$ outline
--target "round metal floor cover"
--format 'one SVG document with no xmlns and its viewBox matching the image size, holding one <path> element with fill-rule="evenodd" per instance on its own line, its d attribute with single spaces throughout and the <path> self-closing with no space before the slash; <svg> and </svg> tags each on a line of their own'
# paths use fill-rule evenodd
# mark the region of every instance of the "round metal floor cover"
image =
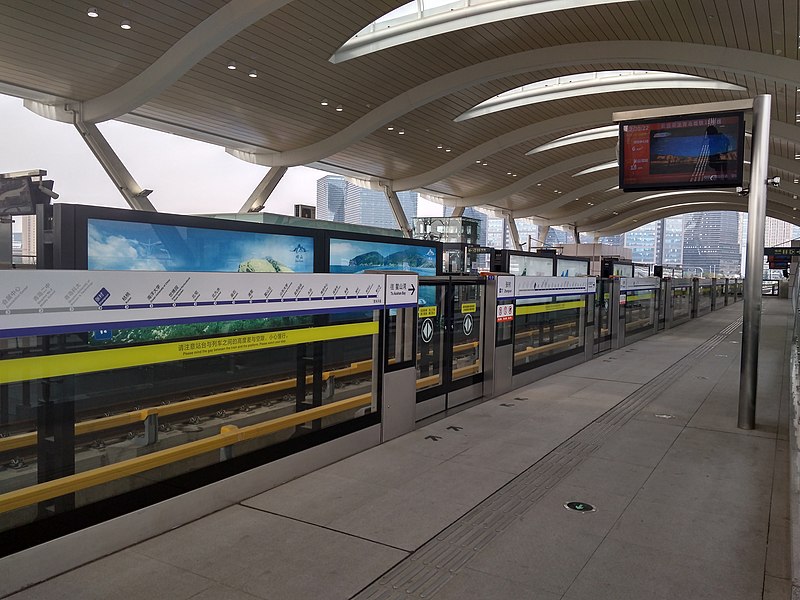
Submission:
<svg viewBox="0 0 800 600">
<path fill-rule="evenodd" d="M 571 501 L 564 504 L 564 507 L 570 510 L 578 512 L 593 512 L 596 510 L 594 506 L 585 502 Z"/>
</svg>

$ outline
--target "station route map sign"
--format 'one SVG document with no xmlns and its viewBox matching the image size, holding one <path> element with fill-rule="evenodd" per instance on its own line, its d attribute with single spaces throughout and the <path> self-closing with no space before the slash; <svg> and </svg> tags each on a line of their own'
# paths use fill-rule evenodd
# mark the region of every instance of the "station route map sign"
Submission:
<svg viewBox="0 0 800 600">
<path fill-rule="evenodd" d="M 596 289 L 596 278 L 592 277 L 515 277 L 515 296 L 519 298 L 542 297 L 565 295 L 575 295 L 595 293 Z"/>
<path fill-rule="evenodd" d="M 59 271 L 55 270 L 25 271 L 5 271 L 0 283 L 0 337 L 59 334 L 111 328 L 135 327 L 304 314 L 342 312 L 364 309 L 382 308 L 386 300 L 386 276 L 381 274 L 217 273 L 175 272 Z M 390 276 L 398 284 L 403 284 L 392 303 L 416 304 L 416 276 Z"/>
</svg>

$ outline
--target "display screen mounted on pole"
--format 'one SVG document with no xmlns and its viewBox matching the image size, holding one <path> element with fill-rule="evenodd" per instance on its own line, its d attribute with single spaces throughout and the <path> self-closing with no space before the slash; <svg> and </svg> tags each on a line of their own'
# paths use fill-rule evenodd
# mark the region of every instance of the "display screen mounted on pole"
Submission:
<svg viewBox="0 0 800 600">
<path fill-rule="evenodd" d="M 664 117 L 620 122 L 619 170 L 620 178 L 619 188 L 625 191 L 665 190 L 732 187 L 742 186 L 743 178 L 744 138 L 744 112 L 718 112 Z"/>
</svg>

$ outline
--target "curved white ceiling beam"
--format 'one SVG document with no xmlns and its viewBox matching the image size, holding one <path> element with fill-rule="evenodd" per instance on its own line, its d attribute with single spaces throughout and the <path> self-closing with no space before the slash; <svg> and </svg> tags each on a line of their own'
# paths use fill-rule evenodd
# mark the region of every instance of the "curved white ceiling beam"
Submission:
<svg viewBox="0 0 800 600">
<path fill-rule="evenodd" d="M 745 92 L 746 88 L 725 82 L 680 73 L 631 71 L 621 75 L 611 75 L 618 72 L 595 72 L 596 78 L 561 83 L 562 78 L 567 80 L 570 76 L 543 81 L 546 87 L 540 87 L 529 84 L 500 94 L 482 102 L 458 116 L 453 121 L 459 122 L 498 112 L 538 103 L 547 102 L 581 96 L 594 95 L 616 92 L 662 89 L 710 89 Z"/>
<path fill-rule="evenodd" d="M 558 148 L 594 140 L 614 138 L 618 137 L 619 133 L 619 125 L 609 125 L 580 131 L 558 138 L 552 141 L 536 147 L 526 152 L 526 155 L 531 155 Z"/>
<path fill-rule="evenodd" d="M 616 169 L 618 166 L 618 162 L 615 158 L 615 160 L 593 166 L 578 172 L 572 175 L 572 177 L 576 177 L 584 175 L 590 174 L 604 170 L 612 169 Z"/>
<path fill-rule="evenodd" d="M 432 170 L 412 176 L 394 180 L 392 189 L 399 191 L 418 189 L 438 182 L 473 164 L 476 160 L 485 158 L 532 138 L 546 136 L 577 127 L 591 127 L 599 123 L 606 123 L 611 119 L 606 116 L 607 112 L 619 112 L 628 108 L 599 109 L 567 115 L 532 124 L 490 140 L 473 148 Z M 771 136 L 800 144 L 800 127 L 773 120 L 771 126 Z M 617 164 L 615 160 L 572 175 L 577 176 L 609 168 L 615 168 Z M 795 167 L 800 169 L 800 163 Z"/>
<path fill-rule="evenodd" d="M 447 202 L 447 206 L 476 206 L 484 204 L 494 204 L 514 194 L 522 191 L 536 184 L 565 171 L 576 169 L 607 160 L 615 156 L 615 148 L 610 148 L 579 156 L 559 162 L 539 170 L 524 177 L 507 186 L 486 194 L 465 197 L 458 199 L 455 203 Z"/>
<path fill-rule="evenodd" d="M 197 63 L 225 42 L 248 27 L 289 3 L 292 0 L 230 0 L 181 38 L 152 64 L 138 75 L 123 85 L 101 96 L 83 102 L 82 113 L 84 121 L 95 123 L 113 119 L 129 112 L 151 100 L 176 82 Z"/>
<path fill-rule="evenodd" d="M 721 200 L 711 197 L 688 202 L 681 202 L 680 198 L 664 200 L 658 204 L 649 206 L 647 210 L 635 213 L 629 212 L 617 215 L 602 222 L 577 227 L 580 232 L 595 232 L 601 235 L 614 235 L 631 230 L 658 219 L 679 214 L 712 210 L 726 210 L 747 211 L 747 198 L 731 194 L 729 199 Z M 792 223 L 800 211 L 794 211 L 784 205 L 774 203 L 770 203 L 768 198 L 767 212 L 772 216 Z"/>
<path fill-rule="evenodd" d="M 442 97 L 491 80 L 545 69 L 613 63 L 650 64 L 655 63 L 723 70 L 800 88 L 800 73 L 796 60 L 733 48 L 675 42 L 651 41 L 602 41 L 548 47 L 505 56 L 460 69 L 426 82 L 396 96 L 391 100 L 374 109 L 337 133 L 323 140 L 300 148 L 279 152 L 250 153 L 229 149 L 230 153 L 246 161 L 267 166 L 294 166 L 314 162 L 341 151 L 381 127 L 422 106 Z"/>
<path fill-rule="evenodd" d="M 587 195 L 608 190 L 609 186 L 614 186 L 618 184 L 618 177 L 611 177 L 588 184 L 574 190 L 564 192 L 554 199 L 544 204 L 526 209 L 514 211 L 514 218 L 531 218 L 536 219 L 538 223 L 545 225 L 551 224 L 552 219 L 547 219 L 538 215 L 578 200 Z M 561 220 L 558 224 L 564 224 L 566 221 Z"/>
<path fill-rule="evenodd" d="M 673 200 L 677 197 L 683 198 L 692 197 L 703 197 L 704 195 L 716 197 L 727 195 L 737 196 L 736 192 L 732 190 L 677 190 L 661 193 L 644 192 L 632 193 L 622 193 L 608 200 L 596 203 L 582 211 L 569 216 L 541 222 L 545 225 L 561 225 L 567 223 L 574 224 L 588 219 L 609 210 L 616 210 L 627 212 L 632 210 L 631 205 L 647 202 L 647 204 L 643 204 L 641 210 L 646 212 L 652 205 L 652 200 L 662 200 L 666 198 Z M 770 203 L 786 205 L 791 202 L 790 198 L 770 189 Z M 634 212 L 638 210 L 636 206 Z"/>
<path fill-rule="evenodd" d="M 388 48 L 442 34 L 467 28 L 505 20 L 580 7 L 635 1 L 631 0 L 496 0 L 470 4 L 455 2 L 419 14 L 418 10 L 410 11 L 407 16 L 387 21 L 383 16 L 360 31 L 341 46 L 329 59 L 331 63 L 339 63 Z M 408 5 L 417 4 L 415 0 Z"/>
<path fill-rule="evenodd" d="M 551 135 L 568 129 L 572 130 L 576 127 L 586 128 L 609 123 L 613 112 L 620 112 L 616 109 L 597 109 L 561 116 L 535 123 L 507 133 L 487 141 L 459 155 L 436 168 L 420 174 L 394 180 L 392 188 L 396 191 L 411 190 L 429 185 L 442 180 L 472 165 L 476 160 L 485 158 L 531 139 Z"/>
</svg>

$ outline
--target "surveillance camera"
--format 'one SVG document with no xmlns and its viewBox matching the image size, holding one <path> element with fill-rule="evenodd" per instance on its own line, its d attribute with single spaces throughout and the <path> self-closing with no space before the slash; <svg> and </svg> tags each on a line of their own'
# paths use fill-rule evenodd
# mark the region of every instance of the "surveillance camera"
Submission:
<svg viewBox="0 0 800 600">
<path fill-rule="evenodd" d="M 781 182 L 781 178 L 778 176 L 766 180 L 768 184 L 773 186 L 774 187 L 779 187 Z"/>
<path fill-rule="evenodd" d="M 38 186 L 39 191 L 52 199 L 57 199 L 59 198 L 59 194 L 46 187 L 42 185 Z"/>
</svg>

